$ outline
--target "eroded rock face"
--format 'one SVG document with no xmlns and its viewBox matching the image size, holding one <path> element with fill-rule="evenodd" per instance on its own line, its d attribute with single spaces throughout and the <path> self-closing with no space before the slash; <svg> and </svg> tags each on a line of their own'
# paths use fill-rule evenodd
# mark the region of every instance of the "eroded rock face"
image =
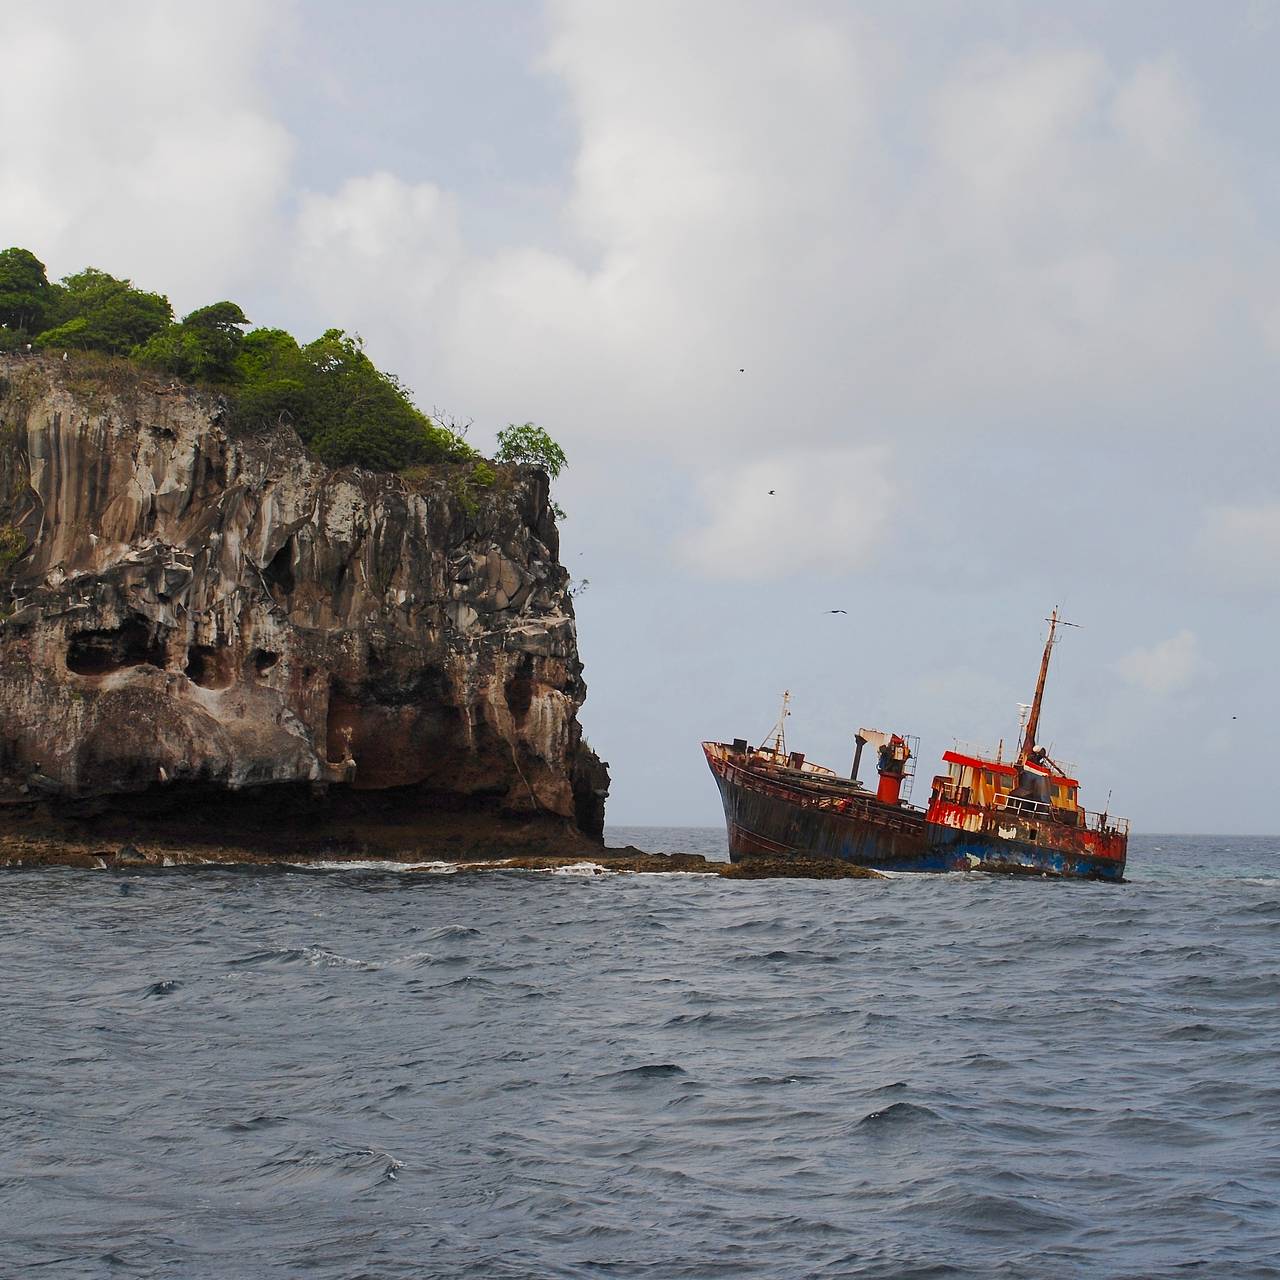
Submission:
<svg viewBox="0 0 1280 1280">
<path fill-rule="evenodd" d="M 308 455 L 290 427 L 246 435 L 230 428 L 219 400 L 118 368 L 91 373 L 57 360 L 0 356 L 0 525 L 17 525 L 30 544 L 0 584 L 0 776 L 11 793 L 40 794 L 56 805 L 122 795 L 179 796 L 308 785 L 319 807 L 344 793 L 381 792 L 401 807 L 482 805 L 508 813 L 549 815 L 599 837 L 608 775 L 582 741 L 576 714 L 585 696 L 573 612 L 543 471 L 530 467 L 501 468 L 492 487 L 473 486 L 468 465 L 441 467 L 414 481 L 348 468 L 334 472 Z"/>
</svg>

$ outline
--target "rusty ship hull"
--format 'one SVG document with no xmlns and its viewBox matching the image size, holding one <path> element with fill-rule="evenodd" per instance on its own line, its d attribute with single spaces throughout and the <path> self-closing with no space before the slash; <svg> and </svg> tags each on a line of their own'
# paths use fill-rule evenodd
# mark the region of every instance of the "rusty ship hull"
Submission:
<svg viewBox="0 0 1280 1280">
<path fill-rule="evenodd" d="M 869 867 L 908 869 L 945 869 L 917 866 L 926 855 L 924 811 L 906 806 L 884 804 L 862 789 L 833 780 L 806 778 L 801 772 L 760 760 L 758 754 L 737 752 L 731 744 L 703 743 L 703 749 L 720 791 L 726 818 L 730 857 L 734 862 L 753 855 L 835 857 Z"/>
<path fill-rule="evenodd" d="M 721 794 L 726 819 L 730 858 L 736 862 L 754 856 L 835 857 L 877 870 L 932 873 L 977 870 L 996 873 L 1122 881 L 1127 839 L 1116 831 L 1067 825 L 1045 808 L 1023 805 L 1011 808 L 969 803 L 966 797 L 938 789 L 926 810 L 897 801 L 884 801 L 850 781 L 827 772 L 812 774 L 780 764 L 773 753 L 740 749 L 739 744 L 704 742 L 702 747 Z"/>
</svg>

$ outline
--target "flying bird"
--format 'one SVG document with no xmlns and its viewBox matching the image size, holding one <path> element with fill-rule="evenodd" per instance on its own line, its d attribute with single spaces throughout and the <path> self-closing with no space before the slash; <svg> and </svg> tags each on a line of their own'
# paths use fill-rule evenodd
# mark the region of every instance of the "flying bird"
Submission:
<svg viewBox="0 0 1280 1280">
<path fill-rule="evenodd" d="M 768 495 L 771 496 L 775 496 L 776 491 L 772 489 L 768 491 Z"/>
<path fill-rule="evenodd" d="M 741 373 L 745 373 L 745 369 L 744 368 L 740 368 L 739 372 Z"/>
<path fill-rule="evenodd" d="M 847 614 L 847 610 L 843 609 L 832 609 L 827 612 L 834 614 Z"/>
</svg>

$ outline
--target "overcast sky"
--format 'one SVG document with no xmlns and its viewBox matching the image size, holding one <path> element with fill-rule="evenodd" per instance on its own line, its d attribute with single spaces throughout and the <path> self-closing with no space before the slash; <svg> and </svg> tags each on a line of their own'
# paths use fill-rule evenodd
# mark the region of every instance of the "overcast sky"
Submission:
<svg viewBox="0 0 1280 1280">
<path fill-rule="evenodd" d="M 179 313 L 224 297 L 306 339 L 333 325 L 362 333 L 376 362 L 404 376 L 422 406 L 474 421 L 470 439 L 483 448 L 508 420 L 546 426 L 571 458 L 559 485 L 565 565 L 589 586 L 578 598 L 589 738 L 614 769 L 613 824 L 718 824 L 720 802 L 697 745 L 702 738 L 764 737 L 784 686 L 792 690 L 791 746 L 844 769 L 859 725 L 921 735 L 919 797 L 952 741 L 1011 742 L 1035 678 L 1047 611 L 1056 603 L 1073 622 L 1050 677 L 1041 737 L 1081 772 L 1087 806 L 1130 814 L 1141 831 L 1273 832 L 1280 568 L 1280 461 L 1275 418 L 1280 379 L 1280 5 L 1269 3 L 772 2 L 552 0 L 548 3 L 44 3 L 0 8 L 0 244 L 31 247 L 57 276 L 91 263 L 169 295 Z"/>
</svg>

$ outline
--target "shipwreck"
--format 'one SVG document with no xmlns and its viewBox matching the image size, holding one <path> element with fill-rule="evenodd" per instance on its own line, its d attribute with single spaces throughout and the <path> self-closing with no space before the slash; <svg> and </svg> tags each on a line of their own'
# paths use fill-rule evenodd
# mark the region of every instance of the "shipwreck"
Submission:
<svg viewBox="0 0 1280 1280">
<path fill-rule="evenodd" d="M 934 777 L 927 807 L 912 806 L 903 786 L 913 780 L 918 740 L 902 734 L 860 729 L 850 776 L 845 778 L 785 747 L 788 694 L 771 740 L 755 748 L 744 739 L 701 744 L 720 791 L 727 824 L 730 857 L 735 861 L 756 856 L 837 858 L 876 870 L 914 872 L 976 871 L 1121 881 L 1126 865 L 1129 820 L 1083 809 L 1078 782 L 1037 743 L 1049 664 L 1061 621 L 1055 608 L 1051 616 L 1033 701 L 1026 706 L 1017 756 L 1005 761 L 1002 751 L 949 750 L 942 756 L 947 771 Z M 876 747 L 877 789 L 870 792 L 857 780 L 862 753 L 867 745 Z"/>
</svg>

